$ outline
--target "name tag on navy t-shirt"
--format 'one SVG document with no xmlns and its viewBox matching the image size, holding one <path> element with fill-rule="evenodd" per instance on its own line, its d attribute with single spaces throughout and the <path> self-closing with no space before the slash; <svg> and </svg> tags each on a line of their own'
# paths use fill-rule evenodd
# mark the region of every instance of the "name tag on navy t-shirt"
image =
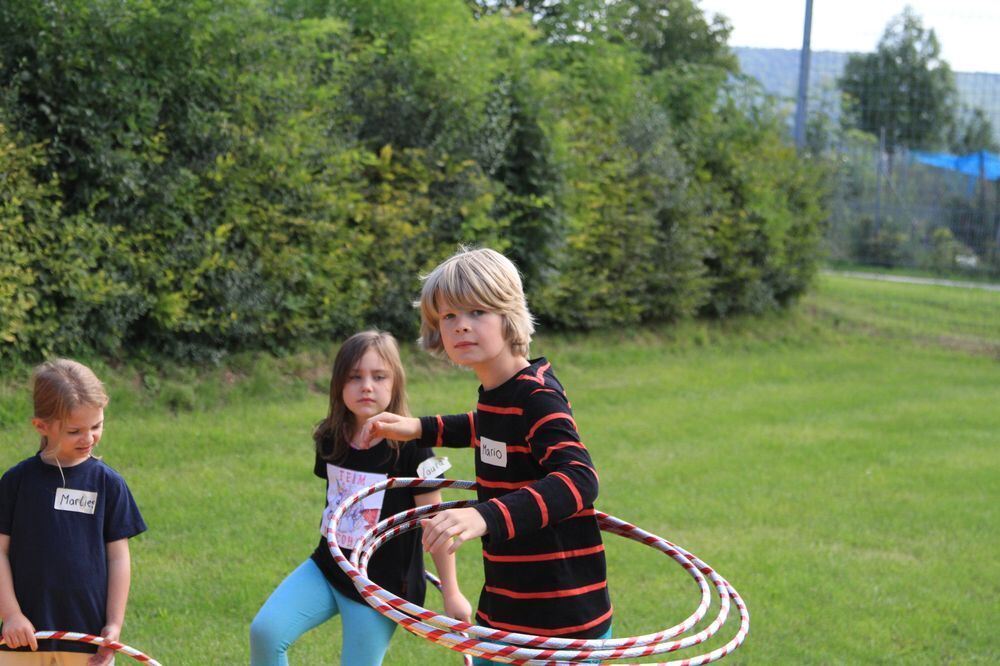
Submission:
<svg viewBox="0 0 1000 666">
<path fill-rule="evenodd" d="M 507 447 L 506 443 L 493 440 L 486 437 L 480 437 L 480 448 L 481 460 L 485 463 L 496 466 L 503 467 L 507 467 Z"/>
<path fill-rule="evenodd" d="M 56 492 L 54 507 L 56 510 L 76 512 L 94 515 L 96 507 L 98 494 L 97 492 L 63 488 L 58 488 Z"/>
</svg>

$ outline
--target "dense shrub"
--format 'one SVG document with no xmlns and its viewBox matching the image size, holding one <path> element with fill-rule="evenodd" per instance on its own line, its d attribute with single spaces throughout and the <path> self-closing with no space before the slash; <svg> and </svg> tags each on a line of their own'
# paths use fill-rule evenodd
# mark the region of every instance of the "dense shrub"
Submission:
<svg viewBox="0 0 1000 666">
<path fill-rule="evenodd" d="M 738 89 L 731 90 L 710 120 L 701 125 L 700 142 L 693 151 L 702 161 L 701 169 L 712 175 L 701 184 L 708 203 L 706 215 L 709 222 L 708 267 L 713 287 L 704 311 L 721 317 L 731 313 L 759 313 L 785 305 L 804 290 L 814 272 L 825 196 L 824 173 L 821 167 L 798 159 L 793 148 L 784 141 L 778 117 L 764 104 Z"/>
<path fill-rule="evenodd" d="M 41 276 L 46 267 L 39 265 L 43 255 L 39 246 L 58 228 L 60 208 L 57 186 L 54 182 L 38 183 L 32 175 L 34 170 L 44 164 L 44 155 L 39 145 L 21 146 L 4 125 L 0 123 L 0 254 L 3 258 L 0 268 L 0 348 L 5 357 L 31 352 L 31 341 L 44 339 L 52 333 L 35 313 L 44 308 L 47 294 Z"/>
<path fill-rule="evenodd" d="M 523 3 L 468 3 L 461 0 L 224 0 L 63 0 L 59 2 L 15 0 L 0 6 L 0 360 L 88 350 L 111 356 L 141 350 L 196 360 L 243 348 L 280 348 L 304 339 L 340 337 L 362 326 L 380 325 L 408 338 L 414 331 L 419 276 L 462 243 L 490 245 L 509 253 L 524 271 L 531 304 L 549 325 L 585 328 L 762 310 L 786 304 L 807 285 L 815 264 L 817 227 L 823 216 L 821 174 L 793 154 L 766 104 L 731 83 L 735 62 L 725 45 L 727 25 L 707 22 L 692 1 L 684 0 L 664 14 L 661 0 L 599 3 L 582 0 L 523 12 Z"/>
</svg>

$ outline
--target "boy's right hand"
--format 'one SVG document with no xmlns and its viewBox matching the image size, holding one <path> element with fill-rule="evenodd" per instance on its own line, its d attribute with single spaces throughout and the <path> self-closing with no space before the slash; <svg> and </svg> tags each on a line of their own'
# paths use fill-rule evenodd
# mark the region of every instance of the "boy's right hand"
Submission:
<svg viewBox="0 0 1000 666">
<path fill-rule="evenodd" d="M 400 416 L 386 411 L 368 419 L 363 425 L 358 437 L 358 444 L 360 448 L 367 449 L 374 443 L 383 438 L 398 441 L 406 441 L 419 438 L 423 432 L 419 418 Z"/>
<path fill-rule="evenodd" d="M 34 651 L 38 648 L 35 636 L 35 628 L 25 615 L 21 613 L 17 613 L 5 618 L 4 617 L 2 636 L 7 646 L 12 648 L 16 648 L 28 646 Z"/>
</svg>

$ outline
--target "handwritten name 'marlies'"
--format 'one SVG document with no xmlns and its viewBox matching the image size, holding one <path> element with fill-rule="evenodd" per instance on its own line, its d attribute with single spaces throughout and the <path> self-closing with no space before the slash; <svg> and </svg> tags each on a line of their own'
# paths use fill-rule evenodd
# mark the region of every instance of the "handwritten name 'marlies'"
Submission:
<svg viewBox="0 0 1000 666">
<path fill-rule="evenodd" d="M 58 488 L 56 492 L 54 507 L 56 510 L 67 511 L 89 514 L 94 514 L 96 507 L 98 495 L 97 492 L 63 488 Z"/>
</svg>

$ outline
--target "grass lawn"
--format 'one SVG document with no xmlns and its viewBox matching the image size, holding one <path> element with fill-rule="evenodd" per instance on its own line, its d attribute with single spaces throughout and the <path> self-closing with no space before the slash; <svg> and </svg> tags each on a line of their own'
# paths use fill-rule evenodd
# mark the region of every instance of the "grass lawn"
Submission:
<svg viewBox="0 0 1000 666">
<path fill-rule="evenodd" d="M 599 508 L 680 544 L 720 571 L 743 594 L 751 611 L 751 636 L 729 663 L 997 663 L 1000 587 L 1000 293 L 875 282 L 823 275 L 814 291 L 786 316 L 670 328 L 537 339 L 532 352 L 549 356 L 569 393 L 582 434 L 602 475 Z M 114 391 L 101 453 L 129 481 L 151 530 L 133 541 L 133 589 L 123 639 L 167 664 L 235 664 L 248 662 L 247 625 L 274 586 L 313 550 L 323 500 L 323 482 L 312 476 L 311 426 L 323 416 L 329 357 L 305 353 L 286 359 L 237 358 L 229 368 L 198 375 L 175 368 L 157 382 L 105 370 Z M 698 602 L 697 589 L 679 566 L 651 549 L 608 535 L 609 576 L 618 637 L 666 628 L 688 615 Z M 472 375 L 408 351 L 411 402 L 415 413 L 465 411 L 474 403 L 476 381 Z M 26 395 L 8 377 L 0 394 L 0 462 L 5 468 L 34 452 Z M 304 636 L 289 652 L 293 664 L 337 664 L 341 628 L 335 620 Z M 459 664 L 461 658 L 399 630 L 386 664 Z M 460 551 L 460 576 L 473 604 L 482 578 L 479 550 L 469 545 Z M 471 453 L 454 449 L 452 478 L 473 478 Z M 719 646 L 736 631 L 732 621 L 706 649 Z M 430 590 L 427 605 L 436 606 L 440 598 Z M 693 647 L 675 658 L 701 653 Z"/>
</svg>

